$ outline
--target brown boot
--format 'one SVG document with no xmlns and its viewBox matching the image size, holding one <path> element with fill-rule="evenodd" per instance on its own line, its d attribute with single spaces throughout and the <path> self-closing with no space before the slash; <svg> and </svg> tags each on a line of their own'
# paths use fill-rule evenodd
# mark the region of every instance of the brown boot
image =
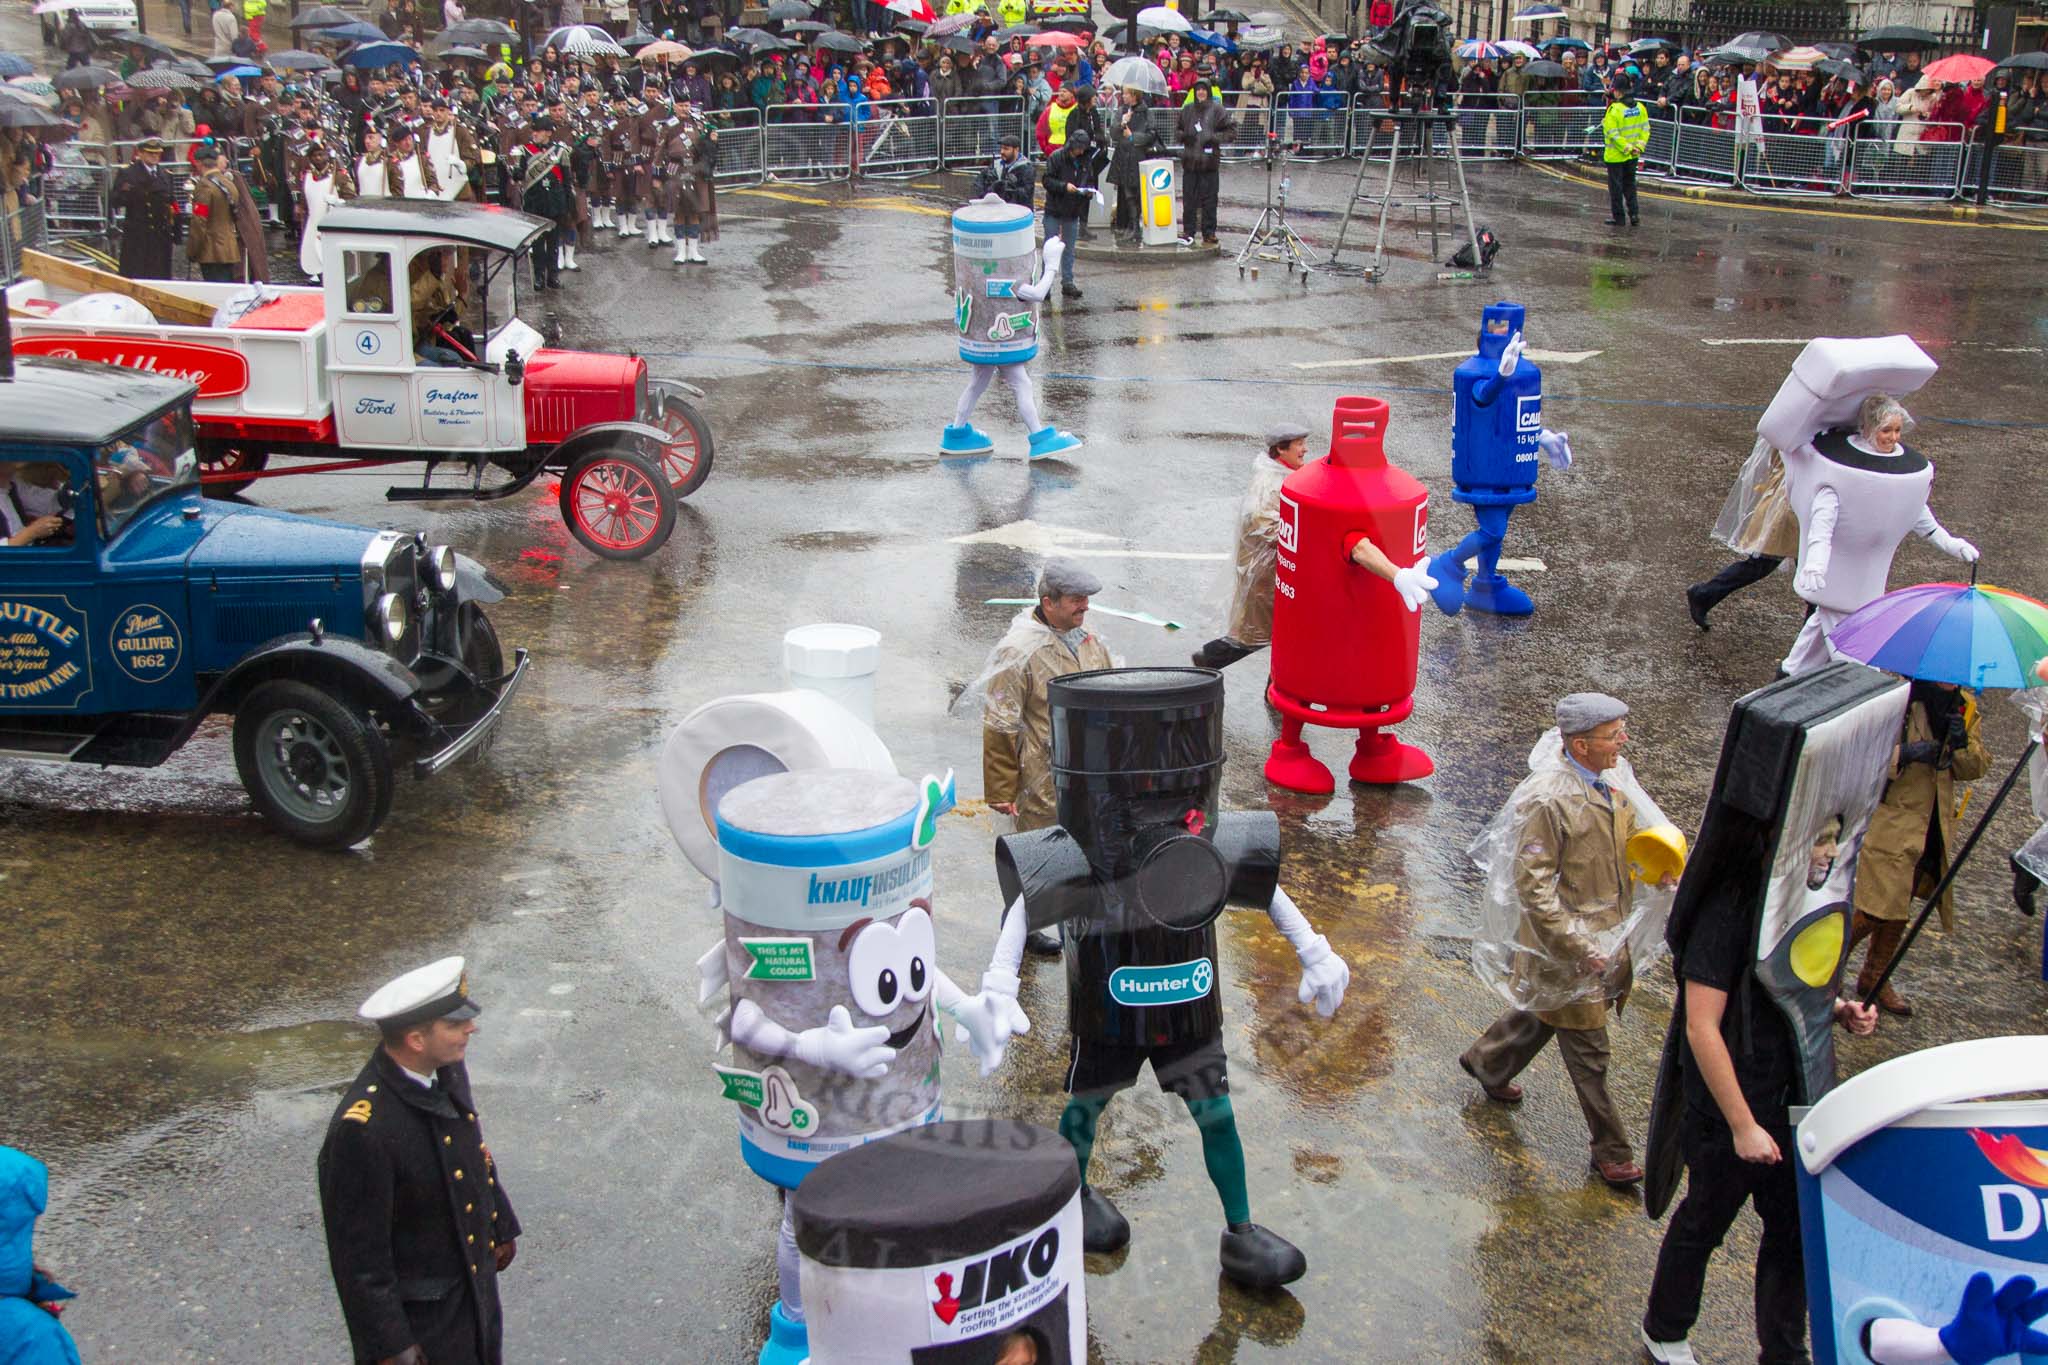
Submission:
<svg viewBox="0 0 2048 1365">
<path fill-rule="evenodd" d="M 1870 945 L 1857 981 L 1857 994 L 1866 998 L 1895 955 L 1907 927 L 1903 921 L 1876 920 L 1858 911 L 1852 925 L 1852 947 L 1856 940 L 1868 936 Z M 1906 1000 L 1888 982 L 1875 1000 L 1879 1008 L 1898 1017 L 1911 1017 L 1913 1010 Z"/>
</svg>

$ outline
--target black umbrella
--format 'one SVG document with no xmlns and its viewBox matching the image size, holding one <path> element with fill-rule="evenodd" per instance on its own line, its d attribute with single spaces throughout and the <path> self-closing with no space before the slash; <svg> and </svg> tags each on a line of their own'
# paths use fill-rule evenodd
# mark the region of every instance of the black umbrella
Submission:
<svg viewBox="0 0 2048 1365">
<path fill-rule="evenodd" d="M 995 36 L 999 41 L 1006 42 L 1015 37 L 1026 37 L 1035 36 L 1043 30 L 1037 23 L 1024 22 L 1002 28 L 996 31 Z"/>
<path fill-rule="evenodd" d="M 1561 78 L 1568 74 L 1565 67 L 1560 63 L 1544 59 L 1527 62 L 1523 70 L 1525 75 L 1531 78 Z"/>
<path fill-rule="evenodd" d="M 896 35 L 904 35 L 921 36 L 931 27 L 926 21 L 907 18 L 897 18 L 894 23 L 892 33 Z"/>
<path fill-rule="evenodd" d="M 1739 34 L 1723 46 L 1729 48 L 1761 48 L 1769 54 L 1787 49 L 1793 45 L 1789 39 L 1780 34 L 1768 31 L 1750 31 Z"/>
<path fill-rule="evenodd" d="M 818 49 L 852 54 L 863 52 L 868 44 L 848 34 L 835 31 L 827 31 L 816 36 L 812 41 L 811 45 Z"/>
<path fill-rule="evenodd" d="M 1765 61 L 1778 49 L 1765 50 L 1753 45 L 1739 45 L 1731 43 L 1702 54 L 1702 60 L 1715 65 L 1755 64 Z"/>
<path fill-rule="evenodd" d="M 286 49 L 268 54 L 266 60 L 273 69 L 283 71 L 315 71 L 333 68 L 333 63 L 319 54 L 297 49 Z"/>
<path fill-rule="evenodd" d="M 2032 51 L 2015 54 L 1999 62 L 1995 69 L 2013 70 L 2018 69 L 2048 70 L 2048 52 L 2040 51 Z"/>
<path fill-rule="evenodd" d="M 813 6 L 801 0 L 776 0 L 766 9 L 766 18 L 772 22 L 782 22 L 807 19 L 812 15 Z"/>
<path fill-rule="evenodd" d="M 161 90 L 182 90 L 198 88 L 198 82 L 184 73 L 166 66 L 152 68 L 134 73 L 125 79 L 125 83 L 132 89 Z"/>
<path fill-rule="evenodd" d="M 716 63 L 727 62 L 737 65 L 741 59 L 740 55 L 727 49 L 719 48 L 696 49 L 688 60 L 707 68 Z"/>
<path fill-rule="evenodd" d="M 23 99 L 0 99 L 0 127 L 33 129 L 42 132 L 61 130 L 75 131 L 72 125 L 39 104 Z"/>
<path fill-rule="evenodd" d="M 636 29 L 635 31 L 617 40 L 620 46 L 631 55 L 662 39 L 658 36 L 644 29 Z"/>
<path fill-rule="evenodd" d="M 1239 24 L 1250 23 L 1249 17 L 1242 13 L 1227 9 L 1219 9 L 1211 12 L 1203 19 L 1203 23 L 1211 26 L 1219 24 L 1235 23 Z"/>
<path fill-rule="evenodd" d="M 781 46 L 783 42 L 781 38 L 762 29 L 745 26 L 737 26 L 726 31 L 726 39 L 749 49 Z"/>
<path fill-rule="evenodd" d="M 495 19 L 477 17 L 460 20 L 446 27 L 436 38 L 448 43 L 484 46 L 519 42 L 519 35 L 510 25 Z"/>
<path fill-rule="evenodd" d="M 205 80 L 212 80 L 216 75 L 215 71 L 202 61 L 188 57 L 179 57 L 166 62 L 154 64 Z"/>
<path fill-rule="evenodd" d="M 1865 84 L 1865 75 L 1861 68 L 1851 62 L 1831 58 L 1816 64 L 1814 70 L 1829 76 L 1840 77 L 1857 85 Z"/>
<path fill-rule="evenodd" d="M 447 46 L 429 55 L 438 60 L 454 60 L 459 59 L 485 61 L 491 61 L 491 55 L 483 50 L 472 46 L 457 44 Z"/>
<path fill-rule="evenodd" d="M 832 25 L 814 20 L 802 19 L 803 20 L 780 21 L 785 33 L 792 34 L 825 33 L 833 31 Z"/>
<path fill-rule="evenodd" d="M 289 27 L 295 30 L 303 29 L 333 27 L 355 22 L 358 17 L 331 5 L 322 4 L 305 10 L 291 20 Z"/>
<path fill-rule="evenodd" d="M 938 46 L 944 49 L 964 54 L 976 51 L 978 46 L 975 40 L 963 33 L 954 33 L 938 40 Z"/>
<path fill-rule="evenodd" d="M 1855 62 L 1857 54 L 1856 45 L 1851 43 L 1823 41 L 1810 44 L 1817 50 L 1822 52 L 1831 58 L 1846 62 Z"/>
<path fill-rule="evenodd" d="M 101 88 L 122 83 L 119 72 L 97 65 L 85 65 L 60 72 L 52 78 L 52 83 L 57 90 Z"/>
<path fill-rule="evenodd" d="M 176 56 L 175 50 L 166 43 L 152 36 L 132 28 L 124 28 L 112 31 L 106 35 L 106 40 L 126 45 L 139 46 L 164 56 Z"/>
<path fill-rule="evenodd" d="M 1930 30 L 1910 25 L 1888 25 L 1870 30 L 1858 40 L 1858 46 L 1871 51 L 1925 51 L 1937 49 L 1943 45 L 1942 40 Z"/>
</svg>

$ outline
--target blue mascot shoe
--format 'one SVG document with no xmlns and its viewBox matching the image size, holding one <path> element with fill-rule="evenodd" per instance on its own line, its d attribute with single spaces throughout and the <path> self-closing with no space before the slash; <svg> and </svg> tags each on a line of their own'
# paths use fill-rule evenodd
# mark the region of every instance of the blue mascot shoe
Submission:
<svg viewBox="0 0 2048 1365">
<path fill-rule="evenodd" d="M 808 1333 L 805 1325 L 791 1320 L 785 1313 L 782 1303 L 778 1300 L 771 1309 L 770 1336 L 758 1355 L 758 1365 L 803 1365 L 809 1358 Z"/>
<path fill-rule="evenodd" d="M 1533 614 L 1534 606 L 1532 599 L 1524 592 L 1510 583 L 1502 576 L 1496 574 L 1489 577 L 1475 577 L 1466 592 L 1466 603 L 1475 610 L 1503 616 L 1528 616 Z"/>
<path fill-rule="evenodd" d="M 1081 448 L 1083 443 L 1080 438 L 1051 426 L 1029 434 L 1029 458 L 1038 459 Z"/>
<path fill-rule="evenodd" d="M 1437 580 L 1438 586 L 1430 591 L 1433 599 L 1441 611 L 1448 616 L 1457 615 L 1467 600 L 1464 582 L 1466 571 L 1463 564 L 1446 554 L 1430 559 L 1428 566 L 1428 574 Z"/>
<path fill-rule="evenodd" d="M 950 456 L 982 455 L 992 453 L 994 447 L 991 438 L 985 433 L 970 424 L 949 425 L 944 429 L 940 444 L 940 454 Z"/>
</svg>

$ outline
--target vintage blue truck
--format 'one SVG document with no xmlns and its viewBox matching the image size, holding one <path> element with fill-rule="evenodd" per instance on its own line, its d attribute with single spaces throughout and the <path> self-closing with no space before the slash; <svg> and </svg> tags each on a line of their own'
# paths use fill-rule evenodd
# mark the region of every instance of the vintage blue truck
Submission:
<svg viewBox="0 0 2048 1365">
<path fill-rule="evenodd" d="M 236 768 L 257 809 L 277 827 L 309 846 L 345 848 L 371 835 L 392 807 L 395 754 L 421 779 L 488 744 L 528 665 L 523 648 L 508 666 L 484 608 L 504 593 L 478 564 L 415 535 L 378 531 L 201 497 L 194 441 L 191 381 L 86 361 L 13 355 L 0 317 L 0 666 L 0 758 L 154 767 L 187 742 L 208 715 L 232 714 Z"/>
</svg>

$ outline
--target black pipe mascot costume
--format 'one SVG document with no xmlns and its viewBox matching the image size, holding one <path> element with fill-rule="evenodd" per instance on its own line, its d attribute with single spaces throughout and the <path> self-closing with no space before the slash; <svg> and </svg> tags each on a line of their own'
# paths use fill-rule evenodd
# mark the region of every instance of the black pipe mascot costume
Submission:
<svg viewBox="0 0 2048 1365">
<path fill-rule="evenodd" d="M 1059 1125 L 1080 1163 L 1085 1249 L 1112 1252 L 1129 1241 L 1129 1225 L 1106 1195 L 1085 1184 L 1096 1127 L 1109 1101 L 1150 1061 L 1160 1087 L 1182 1097 L 1201 1134 L 1206 1167 L 1224 1205 L 1221 1268 L 1234 1282 L 1260 1288 L 1286 1284 L 1306 1273 L 1305 1256 L 1285 1239 L 1251 1221 L 1244 1159 L 1232 1109 L 1222 1042 L 1215 920 L 1226 904 L 1266 910 L 1303 963 L 1299 998 L 1328 1018 L 1343 1001 L 1349 970 L 1279 887 L 1279 824 L 1272 812 L 1220 814 L 1223 688 L 1220 673 L 1201 668 L 1137 668 L 1074 673 L 1048 684 L 1058 825 L 998 839 L 998 876 L 1007 905 L 1022 900 L 1031 929 L 1061 926 L 1069 992 L 1069 1099 Z"/>
</svg>

